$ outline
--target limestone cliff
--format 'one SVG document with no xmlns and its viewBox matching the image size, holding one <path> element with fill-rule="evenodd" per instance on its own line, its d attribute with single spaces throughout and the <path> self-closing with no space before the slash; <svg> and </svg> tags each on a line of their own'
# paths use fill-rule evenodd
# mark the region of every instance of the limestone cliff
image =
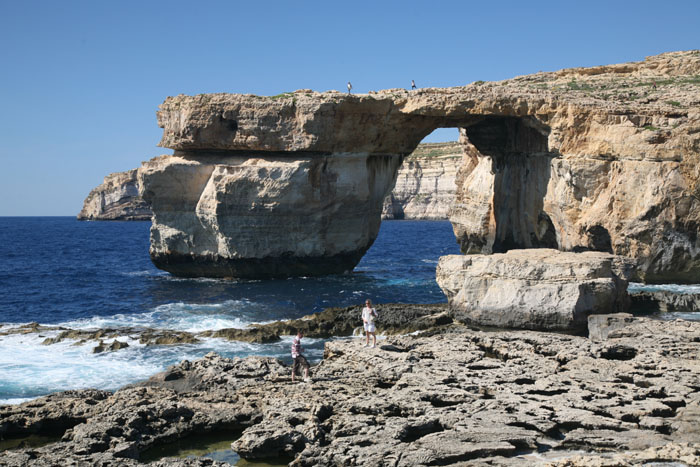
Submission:
<svg viewBox="0 0 700 467">
<path fill-rule="evenodd" d="M 462 160 L 462 146 L 456 142 L 448 143 L 421 143 L 412 154 L 405 159 L 398 172 L 395 185 L 390 195 L 385 199 L 382 217 L 386 219 L 447 219 L 449 211 L 454 201 L 455 193 L 455 177 Z"/>
<path fill-rule="evenodd" d="M 91 191 L 84 202 L 83 208 L 77 216 L 78 220 L 151 220 L 151 209 L 139 194 L 136 168 L 128 171 L 109 174 L 104 179 L 103 183 Z"/>
<path fill-rule="evenodd" d="M 139 174 L 142 193 L 154 210 L 150 255 L 158 266 L 181 275 L 225 275 L 262 277 L 337 272 L 352 268 L 377 236 L 383 198 L 391 188 L 403 157 L 412 152 L 423 138 L 438 127 L 459 127 L 465 155 L 457 180 L 457 198 L 450 217 L 464 252 L 490 253 L 519 248 L 551 247 L 563 250 L 599 249 L 638 260 L 641 274 L 646 281 L 696 281 L 700 274 L 700 165 L 700 51 L 667 53 L 634 63 L 530 75 L 496 83 L 477 82 L 463 87 L 409 91 L 396 89 L 361 95 L 303 90 L 271 97 L 223 94 L 169 97 L 161 106 L 157 118 L 164 131 L 161 145 L 176 151 L 147 165 Z"/>
<path fill-rule="evenodd" d="M 651 282 L 658 281 L 697 282 L 700 278 L 700 244 L 698 237 L 700 212 L 700 52 L 692 51 L 664 54 L 648 58 L 643 62 L 535 74 L 497 83 L 485 83 L 479 86 L 501 100 L 492 104 L 514 106 L 512 112 L 530 115 L 524 119 L 492 121 L 461 129 L 461 139 L 468 153 L 457 177 L 457 198 L 450 217 L 464 253 L 488 253 L 523 247 L 553 247 L 565 250 L 599 250 L 637 258 L 641 279 Z"/>
</svg>

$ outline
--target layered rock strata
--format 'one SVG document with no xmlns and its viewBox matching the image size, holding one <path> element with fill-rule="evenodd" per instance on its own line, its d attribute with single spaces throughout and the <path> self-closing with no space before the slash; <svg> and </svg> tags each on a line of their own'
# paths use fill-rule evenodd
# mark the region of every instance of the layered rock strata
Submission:
<svg viewBox="0 0 700 467">
<path fill-rule="evenodd" d="M 548 247 L 575 251 L 589 249 L 637 258 L 641 279 L 647 282 L 696 282 L 700 276 L 699 250 L 700 190 L 700 51 L 661 54 L 639 62 L 590 68 L 577 68 L 525 76 L 501 82 L 480 84 L 483 93 L 498 99 L 484 99 L 499 110 L 508 107 L 515 119 L 493 118 L 460 130 L 467 154 L 457 176 L 457 197 L 450 217 L 464 253 L 502 252 L 512 248 Z"/>
<path fill-rule="evenodd" d="M 626 311 L 629 305 L 625 269 L 619 265 L 625 261 L 610 254 L 597 252 L 567 253 L 549 249 L 533 249 L 529 250 L 512 250 L 504 254 L 482 255 L 453 255 L 441 257 L 437 269 L 436 280 L 448 299 L 451 316 L 458 321 L 481 326 L 549 330 L 582 331 L 586 329 L 589 315 L 596 314 Z"/>
<path fill-rule="evenodd" d="M 686 294 L 663 291 L 657 291 L 653 292 L 639 292 L 630 295 L 633 307 L 640 312 L 656 313 L 657 312 L 696 312 L 700 311 L 700 294 L 696 293 L 690 293 Z"/>
<path fill-rule="evenodd" d="M 700 100 L 700 51 L 666 53 L 635 63 L 541 73 L 493 83 L 478 82 L 462 87 L 410 91 L 395 89 L 361 95 L 303 90 L 271 97 L 223 94 L 169 97 L 160 107 L 157 120 L 164 131 L 160 145 L 174 149 L 176 154 L 150 162 L 140 176 L 144 198 L 153 205 L 154 215 L 150 254 L 158 266 L 179 275 L 243 276 L 256 277 L 320 274 L 350 270 L 376 237 L 382 201 L 390 189 L 402 158 L 413 151 L 423 138 L 438 127 L 460 127 L 465 156 L 457 181 L 457 198 L 450 217 L 464 253 L 488 253 L 520 248 L 592 249 L 636 258 L 644 281 L 696 281 L 700 273 Z"/>
<path fill-rule="evenodd" d="M 323 361 L 313 368 L 313 383 L 290 383 L 288 367 L 271 358 L 224 359 L 212 353 L 195 362 L 183 362 L 139 385 L 124 388 L 113 394 L 91 391 L 56 394 L 19 405 L 0 408 L 0 434 L 6 438 L 49 431 L 62 440 L 42 447 L 5 451 L 0 459 L 0 465 L 143 465 L 148 451 L 197 434 L 237 432 L 233 448 L 246 460 L 264 460 L 286 455 L 294 466 L 331 465 L 382 465 L 411 466 L 436 465 L 626 465 L 642 462 L 683 462 L 688 465 L 700 464 L 700 370 L 697 357 L 700 346 L 700 323 L 635 319 L 609 333 L 602 343 L 582 337 L 529 331 L 484 332 L 453 326 L 418 335 L 390 337 L 376 349 L 364 348 L 358 341 L 340 340 L 327 343 Z M 192 459 L 186 461 L 167 458 L 154 465 L 212 465 L 212 460 Z M 43 423 L 45 414 L 57 422 L 50 426 Z"/>
<path fill-rule="evenodd" d="M 400 155 L 371 155 L 366 153 L 320 154 L 278 154 L 229 152 L 202 154 L 195 151 L 178 151 L 172 156 L 164 156 L 147 162 L 138 170 L 143 186 L 143 197 L 153 210 L 150 253 L 155 266 L 180 276 L 237 277 L 258 278 L 339 274 L 352 270 L 375 240 L 379 230 L 382 202 L 393 184 L 396 171 L 402 160 Z"/>
<path fill-rule="evenodd" d="M 462 148 L 456 141 L 451 143 L 422 143 L 405 159 L 398 172 L 395 186 L 390 195 L 385 198 L 382 213 L 382 219 L 446 220 L 455 196 L 455 178 L 457 170 L 461 164 Z M 138 193 L 136 170 L 110 174 L 101 185 L 92 190 L 84 202 L 84 206 L 78 216 L 79 220 L 150 220 L 152 215 L 150 208 Z"/>
<path fill-rule="evenodd" d="M 91 191 L 84 202 L 83 208 L 77 216 L 78 220 L 151 220 L 151 211 L 148 205 L 142 198 L 139 193 L 137 174 L 137 168 L 124 172 L 112 173 L 105 177 L 103 183 Z"/>
<path fill-rule="evenodd" d="M 450 143 L 421 143 L 412 154 L 406 158 L 399 169 L 394 187 L 390 195 L 385 199 L 382 217 L 386 219 L 429 220 L 440 220 L 447 219 L 451 207 L 454 202 L 456 186 L 455 181 L 456 174 L 462 160 L 463 153 L 461 144 L 454 142 Z"/>
</svg>

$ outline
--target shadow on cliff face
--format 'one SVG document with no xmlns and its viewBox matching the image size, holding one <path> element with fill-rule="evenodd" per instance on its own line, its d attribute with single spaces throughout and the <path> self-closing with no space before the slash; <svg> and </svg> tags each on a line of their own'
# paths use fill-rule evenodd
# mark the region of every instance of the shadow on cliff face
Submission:
<svg viewBox="0 0 700 467">
<path fill-rule="evenodd" d="M 520 248 L 558 248 L 556 232 L 549 215 L 543 210 L 544 200 L 550 176 L 551 161 L 556 155 L 548 151 L 548 137 L 550 128 L 531 117 L 488 117 L 461 130 L 481 155 L 491 158 L 491 172 L 494 176 L 493 189 L 492 214 L 495 225 L 495 235 L 489 252 L 498 253 Z M 486 245 L 484 250 L 490 249 Z"/>
</svg>

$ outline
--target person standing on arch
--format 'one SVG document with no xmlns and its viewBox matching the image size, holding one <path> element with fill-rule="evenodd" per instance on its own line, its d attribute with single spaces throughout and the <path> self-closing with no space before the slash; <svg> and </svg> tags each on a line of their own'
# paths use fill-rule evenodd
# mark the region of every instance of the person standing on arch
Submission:
<svg viewBox="0 0 700 467">
<path fill-rule="evenodd" d="M 416 85 L 414 80 L 411 80 L 411 89 L 413 90 L 417 90 Z"/>
<path fill-rule="evenodd" d="M 347 84 L 348 94 L 351 94 L 352 86 L 351 82 L 349 80 Z"/>
<path fill-rule="evenodd" d="M 364 307 L 362 311 L 362 316 L 364 328 L 366 335 L 366 342 L 365 347 L 369 347 L 369 338 L 372 334 L 373 341 L 371 346 L 373 349 L 376 345 L 376 333 L 375 320 L 378 316 L 375 308 L 372 307 L 371 300 L 367 299 Z"/>
</svg>

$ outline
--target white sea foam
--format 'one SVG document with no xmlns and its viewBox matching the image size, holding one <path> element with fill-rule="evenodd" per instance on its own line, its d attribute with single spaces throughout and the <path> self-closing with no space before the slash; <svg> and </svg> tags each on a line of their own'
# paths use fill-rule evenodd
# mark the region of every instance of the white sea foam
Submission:
<svg viewBox="0 0 700 467">
<path fill-rule="evenodd" d="M 10 398 L 6 399 L 0 399 L 0 405 L 18 405 L 22 403 L 33 399 L 31 398 Z"/>
<path fill-rule="evenodd" d="M 673 284 L 649 284 L 635 283 L 631 282 L 628 286 L 628 292 L 646 292 L 665 291 L 680 294 L 700 294 L 700 284 L 691 284 L 687 285 Z"/>
<path fill-rule="evenodd" d="M 126 272 L 122 273 L 123 275 L 132 277 L 151 276 L 159 276 L 167 274 L 167 273 L 161 271 L 143 270 L 142 271 L 138 271 Z"/>
<path fill-rule="evenodd" d="M 241 316 L 242 311 L 251 307 L 251 302 L 244 300 L 230 300 L 215 304 L 192 304 L 180 302 L 163 304 L 148 312 L 131 314 L 118 314 L 110 316 L 97 316 L 60 323 L 61 326 L 76 329 L 112 328 L 116 327 L 143 327 L 191 332 L 195 333 L 207 330 L 215 330 L 227 328 L 235 328 L 242 329 L 253 323 L 252 319 Z"/>
<path fill-rule="evenodd" d="M 59 332 L 53 331 L 40 334 L 20 334 L 4 336 L 0 339 L 0 393 L 4 396 L 0 403 L 19 403 L 48 393 L 70 389 L 91 388 L 115 390 L 125 385 L 146 379 L 170 366 L 183 360 L 195 360 L 212 351 L 226 357 L 243 357 L 249 355 L 260 355 L 285 358 L 289 355 L 292 337 L 285 337 L 276 343 L 266 344 L 227 341 L 222 339 L 208 338 L 201 339 L 199 343 L 173 346 L 144 346 L 135 339 L 120 336 L 119 341 L 128 343 L 130 347 L 113 352 L 93 353 L 96 342 L 91 342 L 81 345 L 74 345 L 75 341 L 68 340 L 50 345 L 40 344 L 45 338 L 54 336 Z M 313 360 L 321 359 L 323 351 L 320 339 L 304 339 L 304 347 L 316 345 L 305 353 Z M 104 343 L 109 344 L 114 339 L 107 339 Z"/>
<path fill-rule="evenodd" d="M 107 354 L 92 354 L 93 344 L 75 346 L 70 340 L 51 345 L 41 345 L 42 340 L 57 333 L 21 334 L 5 336 L 0 341 L 0 393 L 9 394 L 14 398 L 37 395 L 55 391 L 79 388 L 94 387 L 104 389 L 115 389 L 127 383 L 146 378 L 162 369 L 162 365 L 156 360 L 145 358 L 144 349 L 138 342 L 126 338 L 119 339 L 129 343 L 130 347 L 121 351 Z M 22 355 L 22 361 L 17 361 L 17 355 Z"/>
</svg>

